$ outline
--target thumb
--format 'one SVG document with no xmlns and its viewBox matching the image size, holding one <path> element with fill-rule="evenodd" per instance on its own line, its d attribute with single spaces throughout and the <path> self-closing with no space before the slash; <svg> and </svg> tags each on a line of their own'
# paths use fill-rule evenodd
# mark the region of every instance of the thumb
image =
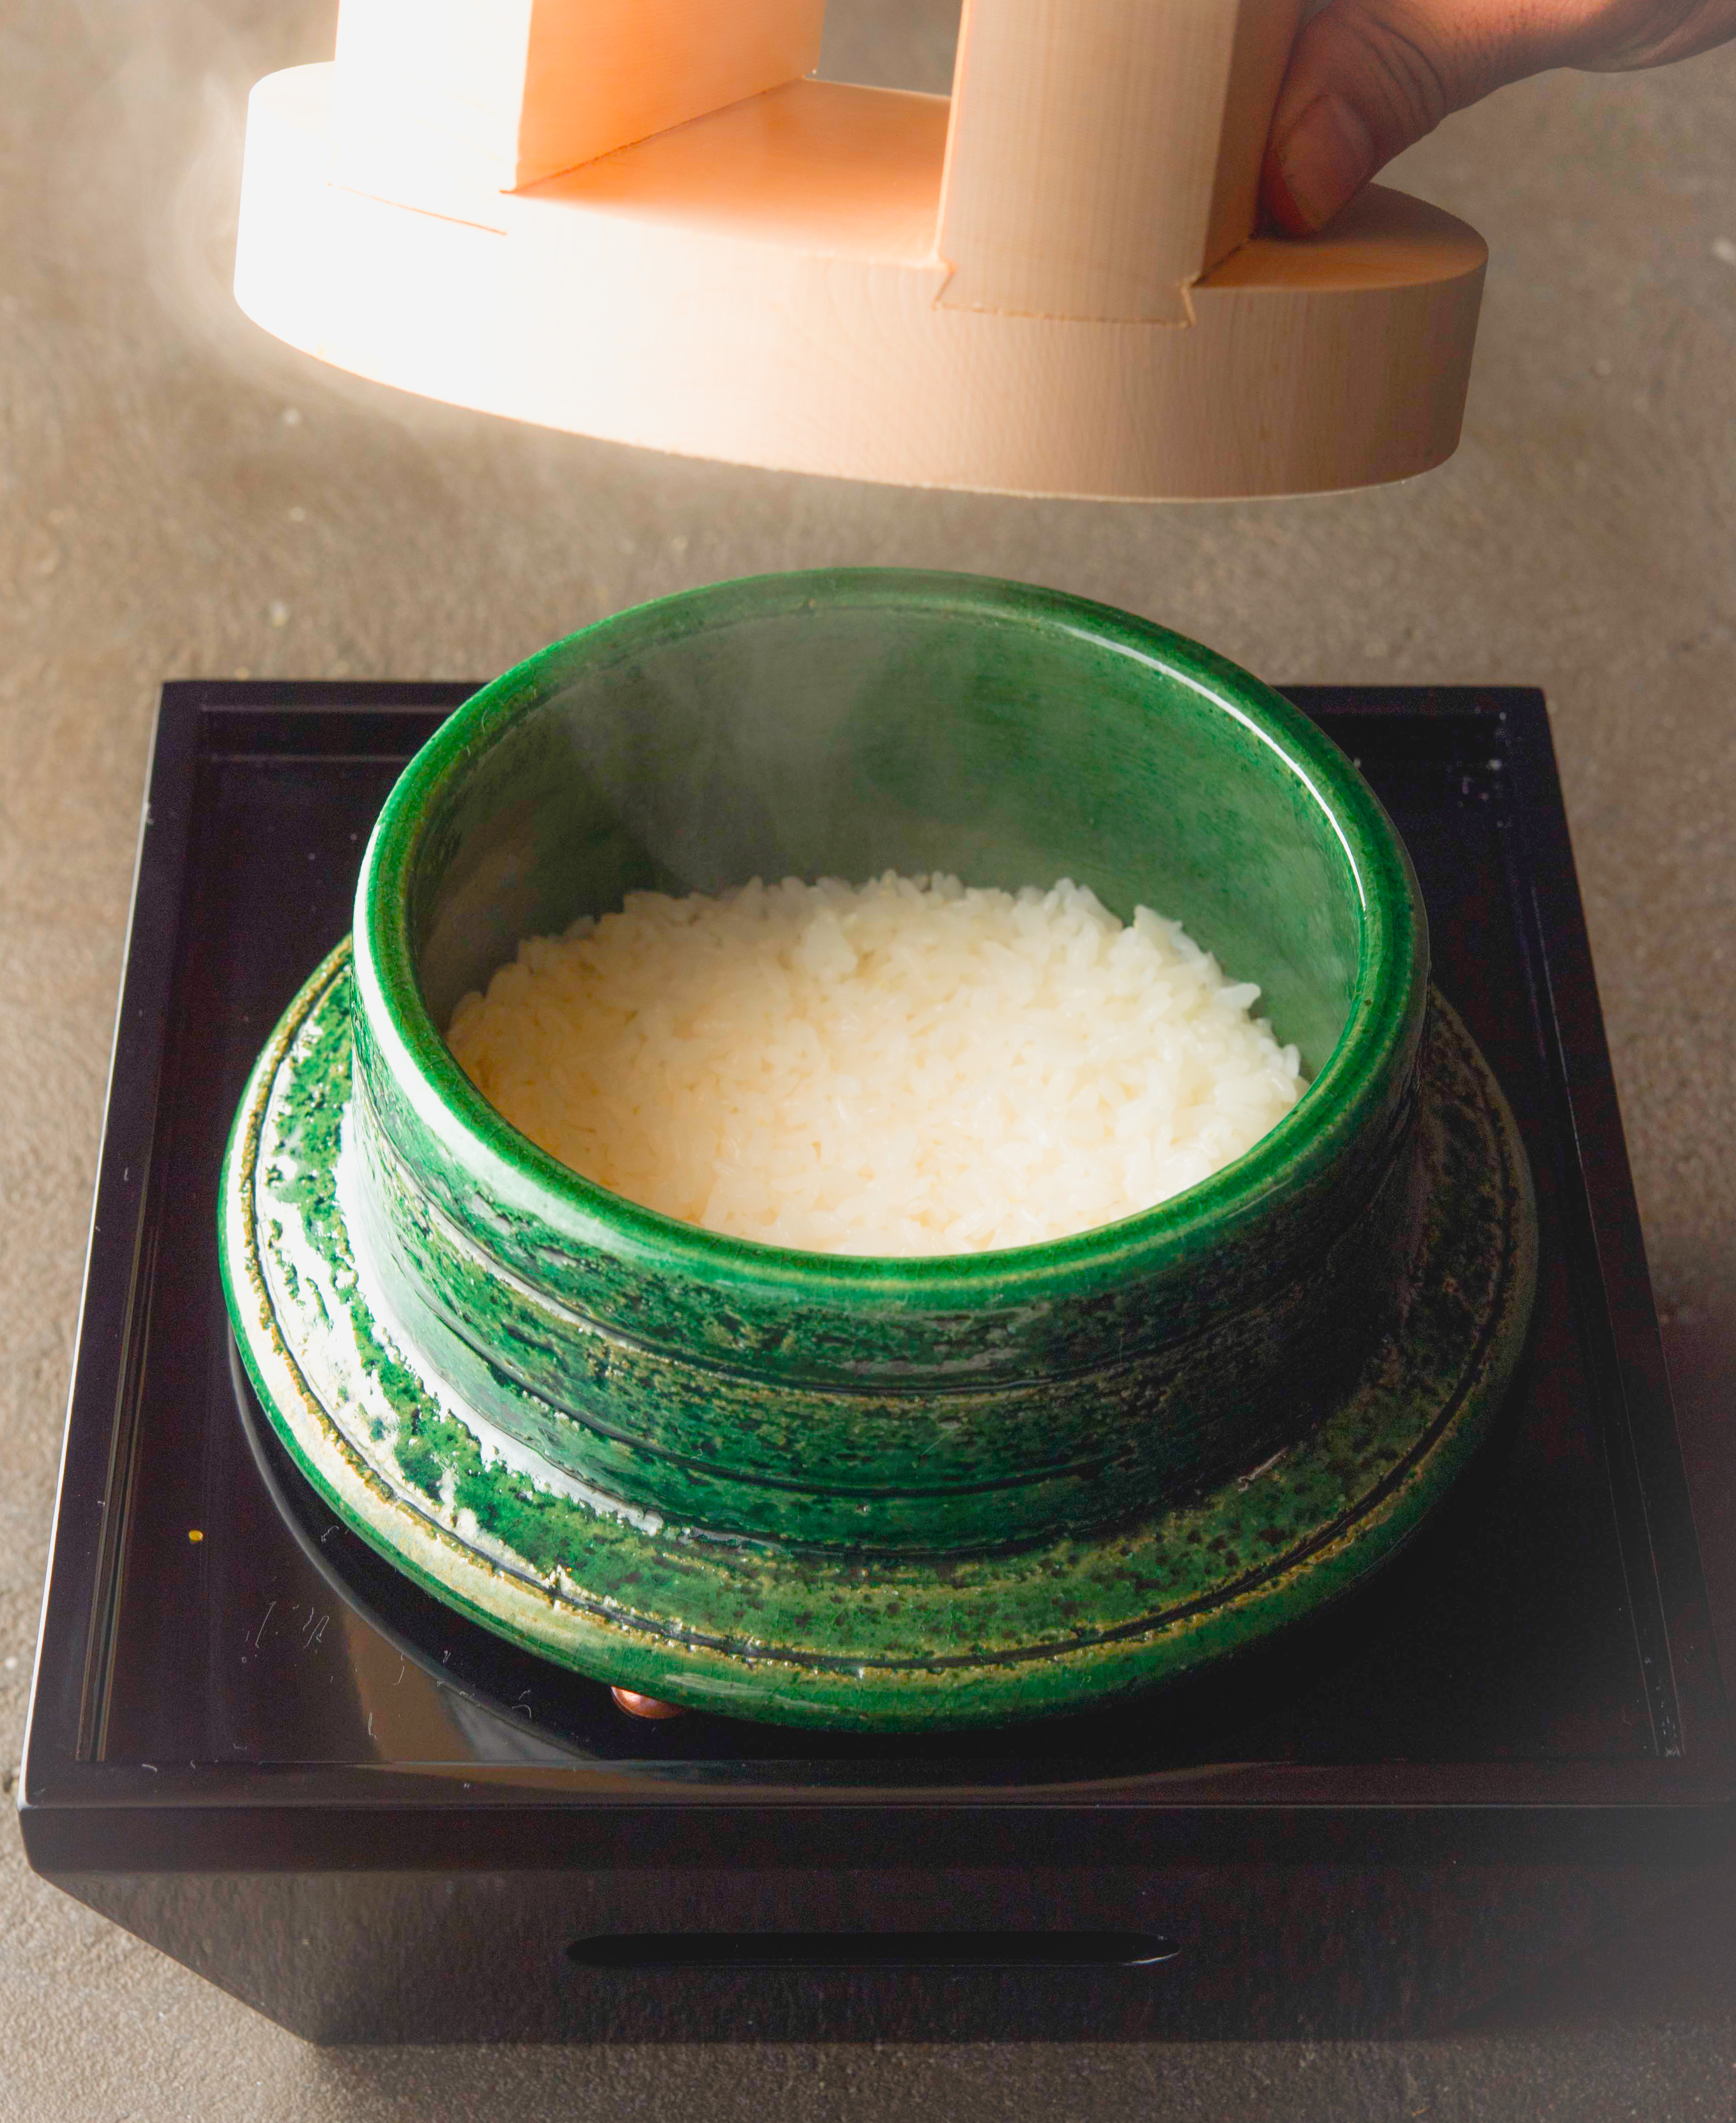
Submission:
<svg viewBox="0 0 1736 2123">
<path fill-rule="evenodd" d="M 1384 163 L 1432 130 L 1446 115 L 1550 62 L 1525 25 L 1536 13 L 1495 0 L 1334 0 L 1305 26 L 1294 48 L 1275 108 L 1262 180 L 1263 204 L 1269 217 L 1290 234 L 1306 234 L 1323 227 Z"/>
</svg>

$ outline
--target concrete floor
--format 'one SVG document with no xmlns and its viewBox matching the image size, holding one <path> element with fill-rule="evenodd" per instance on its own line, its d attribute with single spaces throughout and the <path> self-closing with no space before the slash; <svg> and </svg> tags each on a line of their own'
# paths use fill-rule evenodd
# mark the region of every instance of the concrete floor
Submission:
<svg viewBox="0 0 1736 2123">
<path fill-rule="evenodd" d="M 0 1772 L 15 1782 L 152 699 L 170 674 L 482 676 L 609 609 L 686 584 L 763 568 L 851 561 L 960 566 L 1051 582 L 1162 618 L 1276 680 L 1532 681 L 1549 690 L 1641 1202 L 1725 1636 L 1736 1615 L 1736 1446 L 1726 1414 L 1736 1359 L 1736 1048 L 1719 1038 L 1736 945 L 1736 50 L 1651 77 L 1551 77 L 1504 93 L 1411 155 L 1400 178 L 1477 223 L 1495 251 L 1465 443 L 1451 466 L 1406 489 L 1281 505 L 1115 508 L 910 494 L 667 461 L 413 402 L 330 373 L 264 339 L 232 309 L 225 284 L 244 91 L 260 73 L 330 51 L 330 7 L 315 0 L 12 0 L 0 22 L 0 944 L 10 1001 L 0 1026 Z M 15 1828 L 0 1821 L 0 2119 L 355 2119 L 628 2115 L 962 2116 L 1617 2117 L 1736 2116 L 1736 1932 L 1729 1881 L 1447 2042 L 1391 2046 L 315 2053 L 58 1896 L 26 1872 Z M 943 86 L 954 0 L 834 0 L 834 70 Z"/>
</svg>

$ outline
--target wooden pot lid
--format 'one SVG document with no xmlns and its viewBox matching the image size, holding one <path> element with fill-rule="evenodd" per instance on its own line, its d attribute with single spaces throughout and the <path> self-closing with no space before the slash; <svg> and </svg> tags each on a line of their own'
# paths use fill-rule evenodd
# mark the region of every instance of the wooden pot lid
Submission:
<svg viewBox="0 0 1736 2123">
<path fill-rule="evenodd" d="M 1487 251 L 1464 223 L 1394 190 L 1373 186 L 1323 235 L 1295 241 L 1254 232 L 1259 157 L 1297 16 L 1296 0 L 970 0 L 952 100 L 812 80 L 821 0 L 522 0 L 486 11 L 448 0 L 344 0 L 336 63 L 295 68 L 260 82 L 250 103 L 235 284 L 241 307 L 273 334 L 342 368 L 422 395 L 575 433 L 743 464 L 926 486 L 1122 499 L 1227 498 L 1345 488 L 1415 475 L 1450 455 L 1459 433 Z"/>
</svg>

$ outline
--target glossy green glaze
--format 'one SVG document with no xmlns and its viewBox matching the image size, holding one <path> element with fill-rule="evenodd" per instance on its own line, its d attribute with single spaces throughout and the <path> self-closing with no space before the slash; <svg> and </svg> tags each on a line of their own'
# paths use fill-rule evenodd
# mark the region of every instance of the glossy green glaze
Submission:
<svg viewBox="0 0 1736 2123">
<path fill-rule="evenodd" d="M 716 1540 L 591 1492 L 475 1413 L 406 1350 L 349 1241 L 345 1200 L 354 1190 L 349 947 L 310 982 L 261 1058 L 238 1116 L 222 1182 L 221 1233 L 224 1280 L 246 1365 L 269 1417 L 302 1469 L 342 1517 L 431 1591 L 506 1637 L 598 1678 L 691 1706 L 785 1723 L 868 1730 L 963 1726 L 1082 1709 L 1181 1674 L 1259 1639 L 1347 1591 L 1404 1544 L 1489 1431 L 1520 1354 L 1536 1277 L 1536 1221 L 1523 1153 L 1499 1090 L 1454 1015 L 1437 1000 L 1424 1053 L 1413 1165 L 1416 1248 L 1392 1325 L 1362 1350 L 1355 1376 L 1310 1434 L 1269 1461 L 1201 1493 L 1093 1534 L 1068 1533 L 999 1554 L 932 1558 L 831 1554 L 766 1541 Z"/>
<path fill-rule="evenodd" d="M 1254 1464 L 1318 1421 L 1396 1305 L 1415 1235 L 1409 1176 L 1427 944 L 1408 864 L 1378 803 L 1335 748 L 1258 682 L 1160 628 L 1055 593 L 962 578 L 863 572 L 764 579 L 687 594 L 612 619 L 534 658 L 461 710 L 407 771 L 372 837 L 357 901 L 353 1240 L 405 1342 L 470 1408 L 570 1476 L 629 1507 L 712 1533 L 850 1553 L 966 1555 L 1113 1523 Z M 1041 1249 L 921 1262 L 820 1258 L 707 1235 L 625 1203 L 553 1163 L 497 1117 L 456 1068 L 440 1033 L 452 1006 L 531 934 L 613 906 L 635 887 L 715 890 L 759 874 L 864 877 L 890 867 L 1012 886 L 1073 875 L 1126 916 L 1140 902 L 1181 918 L 1238 977 L 1259 981 L 1280 1037 L 1298 1043 L 1316 1080 L 1292 1115 L 1236 1165 L 1173 1202 L 1107 1229 Z"/>
<path fill-rule="evenodd" d="M 1409 862 L 1367 785 L 1313 727 L 1249 676 L 1159 628 L 1059 594 L 962 578 L 854 571 L 729 583 L 622 615 L 535 657 L 461 709 L 406 771 L 369 844 L 353 939 L 305 992 L 263 1058 L 238 1121 L 223 1189 L 223 1263 L 239 1337 L 268 1413 L 305 1469 L 349 1522 L 431 1588 L 514 1638 L 617 1685 L 766 1718 L 868 1727 L 962 1723 L 1073 1708 L 1192 1666 L 1328 1600 L 1401 1542 L 1486 1428 L 1523 1340 L 1535 1235 L 1523 1160 L 1497 1091 L 1451 1014 L 1438 1011 L 1426 1056 L 1427 942 Z M 1147 1215 L 1042 1248 L 919 1262 L 828 1258 L 772 1249 L 679 1226 L 591 1185 L 519 1137 L 462 1077 L 441 1036 L 453 1005 L 533 934 L 613 907 L 634 888 L 717 890 L 757 874 L 867 876 L 891 867 L 1014 887 L 1072 875 L 1125 916 L 1142 902 L 1181 918 L 1236 977 L 1260 982 L 1280 1038 L 1297 1042 L 1314 1080 L 1292 1113 L 1236 1165 Z"/>
</svg>

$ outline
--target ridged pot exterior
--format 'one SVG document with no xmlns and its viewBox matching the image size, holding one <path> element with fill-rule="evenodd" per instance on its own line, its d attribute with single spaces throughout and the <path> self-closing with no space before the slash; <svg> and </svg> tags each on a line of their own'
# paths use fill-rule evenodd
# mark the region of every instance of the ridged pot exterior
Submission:
<svg viewBox="0 0 1736 2123">
<path fill-rule="evenodd" d="M 350 1118 L 352 1240 L 422 1364 L 488 1421 L 606 1498 L 720 1536 L 879 1552 L 965 1553 L 1103 1524 L 1258 1463 L 1310 1427 L 1402 1297 L 1416 1215 L 1411 1180 L 1415 1087 L 1426 996 L 1427 940 L 1405 854 L 1361 777 L 1298 715 L 1243 673 L 1156 627 L 1057 595 L 962 579 L 860 572 L 725 585 L 623 616 L 543 654 L 466 705 L 408 771 L 371 844 L 358 899 L 354 1098 Z M 1279 846 L 1290 831 L 1296 874 L 1336 905 L 1308 910 L 1286 873 L 1260 880 L 1276 944 L 1263 984 L 1313 1029 L 1314 1081 L 1294 1111 L 1243 1160 L 1169 1205 L 1080 1238 L 999 1254 L 891 1262 L 807 1256 L 691 1230 L 589 1186 L 518 1137 L 462 1079 L 438 1033 L 452 1004 L 531 932 L 609 906 L 639 884 L 714 890 L 755 874 L 850 874 L 943 867 L 1005 886 L 1081 874 L 1125 916 L 1137 897 L 1182 919 L 1244 978 L 1256 938 L 1213 935 L 1223 863 Z M 744 742 L 672 821 L 631 808 L 662 753 L 673 774 L 693 752 L 692 708 L 667 671 L 695 663 L 717 713 L 759 696 L 705 651 L 744 626 L 756 635 L 750 673 L 838 649 L 857 678 L 863 641 L 882 651 L 918 757 L 894 767 L 855 731 L 830 732 L 835 788 L 823 789 L 814 846 L 764 845 L 768 757 L 808 739 L 794 719 Z M 980 745 L 952 760 L 943 709 L 987 697 L 990 710 L 1064 723 L 1006 766 L 1004 846 L 949 864 L 941 852 L 965 813 L 946 780 L 981 789 Z M 749 816 L 744 845 L 681 860 L 720 811 Z M 1163 841 L 1175 874 L 1144 888 L 1141 849 Z M 1198 754 L 1167 818 L 1163 762 Z M 1134 757 L 1150 770 L 1135 803 L 1116 804 Z M 595 874 L 573 885 L 571 843 Z M 662 658 L 658 686 L 629 686 Z"/>
</svg>

